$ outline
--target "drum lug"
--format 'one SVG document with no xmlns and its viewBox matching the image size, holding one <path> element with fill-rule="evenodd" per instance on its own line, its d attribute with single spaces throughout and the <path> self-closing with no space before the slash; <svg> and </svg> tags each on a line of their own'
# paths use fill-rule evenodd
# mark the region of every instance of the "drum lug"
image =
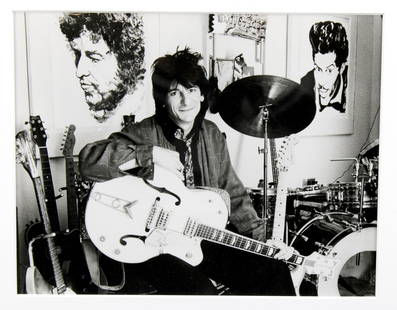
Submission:
<svg viewBox="0 0 397 310">
<path fill-rule="evenodd" d="M 327 246 L 322 243 L 318 242 L 315 242 L 315 244 L 318 248 L 318 252 L 322 255 L 326 255 L 325 256 L 329 254 L 329 253 L 332 249 L 332 247 L 331 246 Z"/>
</svg>

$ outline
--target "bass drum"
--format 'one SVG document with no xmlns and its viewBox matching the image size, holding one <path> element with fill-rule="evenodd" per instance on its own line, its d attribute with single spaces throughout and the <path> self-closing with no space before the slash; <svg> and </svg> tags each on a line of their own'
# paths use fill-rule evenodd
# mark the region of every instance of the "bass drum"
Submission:
<svg viewBox="0 0 397 310">
<path fill-rule="evenodd" d="M 305 224 L 295 235 L 290 244 L 302 255 L 306 256 L 316 251 L 324 255 L 339 261 L 332 278 L 323 276 L 307 275 L 301 285 L 299 293 L 303 296 L 375 296 L 375 290 L 376 242 L 376 224 L 364 224 L 361 229 L 357 229 L 357 221 L 352 214 L 341 212 L 330 212 L 316 217 Z"/>
</svg>

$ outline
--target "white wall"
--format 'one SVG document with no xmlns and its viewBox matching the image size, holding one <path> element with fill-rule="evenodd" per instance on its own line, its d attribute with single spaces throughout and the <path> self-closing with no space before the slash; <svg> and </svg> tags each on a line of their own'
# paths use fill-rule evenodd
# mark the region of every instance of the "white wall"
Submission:
<svg viewBox="0 0 397 310">
<path fill-rule="evenodd" d="M 338 162 L 331 163 L 329 159 L 344 157 L 354 157 L 358 152 L 368 133 L 369 128 L 379 103 L 380 67 L 381 24 L 380 19 L 369 16 L 358 16 L 356 80 L 355 87 L 354 135 L 336 136 L 302 137 L 294 152 L 294 165 L 290 168 L 292 175 L 290 182 L 292 186 L 300 186 L 303 179 L 315 177 L 322 184 L 329 184 L 340 175 L 350 163 Z M 153 59 L 166 53 L 173 53 L 177 45 L 183 47 L 188 44 L 193 50 L 205 52 L 207 48 L 206 44 L 208 15 L 190 14 L 149 14 L 152 21 L 157 22 L 158 29 L 151 29 L 151 37 L 147 38 L 152 43 L 146 61 L 151 63 Z M 17 11 L 15 15 L 16 87 L 16 130 L 21 130 L 29 115 L 24 28 L 23 13 Z M 228 141 L 233 164 L 246 187 L 256 187 L 258 180 L 262 178 L 263 164 L 262 156 L 257 153 L 257 147 L 263 145 L 263 140 L 250 137 L 233 145 Z M 287 15 L 272 15 L 269 19 L 265 64 L 266 74 L 285 76 L 286 68 L 285 34 L 287 22 Z M 24 170 L 18 165 L 16 169 L 17 195 L 16 200 L 18 211 L 19 240 L 23 240 L 24 227 L 31 220 L 38 216 L 37 205 L 31 181 Z M 64 162 L 62 158 L 53 158 L 51 162 L 52 172 L 55 190 L 65 185 Z M 65 226 L 66 198 L 62 197 L 57 202 L 63 228 Z M 27 256 L 25 244 L 21 242 L 19 246 L 20 263 L 27 266 Z M 370 139 L 375 139 L 378 135 L 378 123 L 376 123 Z M 225 128 L 226 135 L 233 135 L 233 129 Z M 153 110 L 149 99 L 147 113 L 150 114 Z M 151 90 L 150 85 L 144 90 L 150 94 Z"/>
</svg>

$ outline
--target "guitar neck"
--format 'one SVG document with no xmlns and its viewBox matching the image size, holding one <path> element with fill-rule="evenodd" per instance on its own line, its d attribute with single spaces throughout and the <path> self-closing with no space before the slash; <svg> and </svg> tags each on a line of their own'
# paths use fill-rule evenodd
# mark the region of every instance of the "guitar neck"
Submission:
<svg viewBox="0 0 397 310">
<path fill-rule="evenodd" d="M 50 259 L 52 265 L 57 291 L 60 294 L 66 291 L 66 287 L 61 268 L 58 256 L 53 237 L 49 237 L 48 235 L 53 232 L 49 215 L 47 211 L 46 199 L 43 191 L 43 187 L 41 181 L 39 177 L 33 179 L 36 195 L 38 200 L 39 208 L 42 218 L 44 229 L 47 236 L 46 239 L 47 241 Z"/>
<path fill-rule="evenodd" d="M 277 248 L 269 246 L 262 242 L 230 232 L 226 230 L 217 229 L 203 224 L 198 224 L 197 228 L 194 235 L 203 239 L 238 249 L 252 253 L 270 258 L 274 258 L 274 256 L 280 251 Z M 296 265 L 303 265 L 306 257 L 294 254 L 286 262 Z"/>
<path fill-rule="evenodd" d="M 271 165 L 273 177 L 273 182 L 275 187 L 277 187 L 279 175 L 277 167 L 277 153 L 275 139 L 270 138 L 269 141 L 270 149 Z"/>
<path fill-rule="evenodd" d="M 279 182 L 277 187 L 276 196 L 276 202 L 274 212 L 272 239 L 283 241 L 284 239 L 285 228 L 286 208 L 287 193 L 287 189 L 284 184 L 285 176 L 285 172 L 279 172 Z"/>
<path fill-rule="evenodd" d="M 79 228 L 79 217 L 77 203 L 77 197 L 75 189 L 75 172 L 73 156 L 71 155 L 69 156 L 65 156 L 65 164 L 67 195 L 67 205 L 68 225 L 69 229 Z"/>
<path fill-rule="evenodd" d="M 53 231 L 59 231 L 60 227 L 58 214 L 56 202 L 55 197 L 51 171 L 48 154 L 46 146 L 41 146 L 43 147 L 39 147 L 41 163 L 42 172 L 44 185 L 44 191 L 45 203 L 47 207 L 49 218 L 51 222 Z"/>
</svg>

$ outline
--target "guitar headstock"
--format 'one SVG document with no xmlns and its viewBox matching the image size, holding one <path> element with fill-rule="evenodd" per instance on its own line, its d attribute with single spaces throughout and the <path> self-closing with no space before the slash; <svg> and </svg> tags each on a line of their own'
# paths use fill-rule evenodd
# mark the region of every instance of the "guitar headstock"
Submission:
<svg viewBox="0 0 397 310">
<path fill-rule="evenodd" d="M 277 167 L 279 171 L 288 171 L 289 166 L 290 166 L 293 161 L 293 151 L 294 145 L 298 144 L 297 138 L 292 135 L 285 138 L 280 139 L 280 143 L 278 144 L 277 153 Z"/>
<path fill-rule="evenodd" d="M 305 268 L 306 273 L 311 274 L 316 274 L 329 277 L 333 277 L 335 272 L 335 269 L 340 261 L 337 259 L 322 255 L 321 254 L 317 252 L 313 252 L 313 253 L 305 258 L 304 266 Z"/>
<path fill-rule="evenodd" d="M 30 116 L 30 124 L 32 132 L 32 138 L 35 143 L 40 147 L 46 146 L 47 137 L 43 124 L 39 115 L 35 116 Z"/>
<path fill-rule="evenodd" d="M 17 163 L 21 163 L 30 176 L 33 178 L 39 177 L 39 173 L 37 168 L 35 156 L 35 146 L 31 139 L 30 135 L 30 131 L 24 130 L 19 132 L 16 136 L 16 157 Z"/>
<path fill-rule="evenodd" d="M 73 156 L 73 151 L 75 143 L 75 137 L 74 133 L 76 129 L 75 125 L 72 124 L 68 126 L 64 134 L 63 143 L 61 149 L 63 155 L 66 156 Z"/>
</svg>

